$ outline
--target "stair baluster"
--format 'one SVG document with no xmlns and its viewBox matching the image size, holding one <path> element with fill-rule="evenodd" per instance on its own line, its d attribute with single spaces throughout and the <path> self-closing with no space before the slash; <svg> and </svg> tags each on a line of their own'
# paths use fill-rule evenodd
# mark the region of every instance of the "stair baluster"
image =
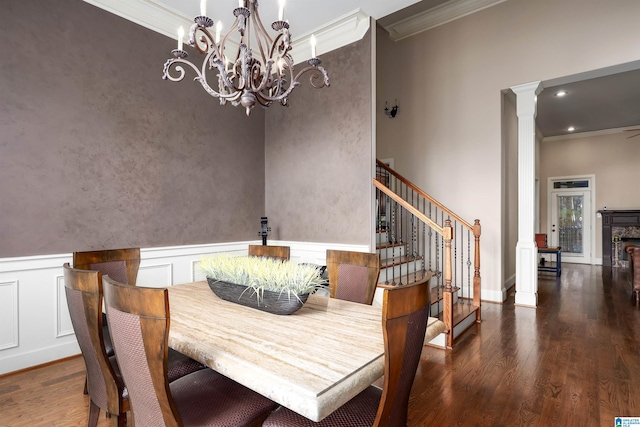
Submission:
<svg viewBox="0 0 640 427">
<path fill-rule="evenodd" d="M 384 215 L 384 219 L 375 223 L 385 223 L 386 238 L 379 243 L 384 274 L 381 281 L 395 285 L 402 285 L 419 279 L 430 270 L 434 273 L 432 314 L 435 310 L 450 330 L 444 346 L 451 347 L 455 336 L 471 324 L 466 320 L 475 313 L 475 322 L 481 321 L 480 308 L 480 223 L 476 219 L 473 226 L 384 164 L 378 161 L 375 184 L 376 188 L 376 198 L 385 202 L 378 204 L 378 215 Z M 472 236 L 474 241 L 472 254 L 471 244 Z M 473 263 L 473 281 L 471 267 Z"/>
</svg>

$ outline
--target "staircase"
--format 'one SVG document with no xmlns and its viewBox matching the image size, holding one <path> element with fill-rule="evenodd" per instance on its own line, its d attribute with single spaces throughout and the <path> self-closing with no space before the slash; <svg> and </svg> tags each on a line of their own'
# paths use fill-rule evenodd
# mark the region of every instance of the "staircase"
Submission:
<svg viewBox="0 0 640 427">
<path fill-rule="evenodd" d="M 379 280 L 380 284 L 401 285 L 411 283 L 433 273 L 431 294 L 432 300 L 431 315 L 443 322 L 445 331 L 429 341 L 430 345 L 446 348 L 452 348 L 455 338 L 475 323 L 480 323 L 481 318 L 480 277 L 480 225 L 478 220 L 472 225 L 464 220 L 389 167 L 378 160 L 376 177 L 373 181 L 376 191 L 377 212 L 376 243 L 381 260 L 381 269 Z M 380 289 L 374 299 L 374 303 L 382 304 Z"/>
</svg>

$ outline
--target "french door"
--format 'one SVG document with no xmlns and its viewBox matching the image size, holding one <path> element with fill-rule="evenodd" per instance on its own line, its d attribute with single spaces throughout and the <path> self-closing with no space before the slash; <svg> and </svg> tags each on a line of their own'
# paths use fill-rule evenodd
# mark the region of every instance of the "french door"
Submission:
<svg viewBox="0 0 640 427">
<path fill-rule="evenodd" d="M 567 182 L 575 183 L 579 181 L 556 181 L 550 188 L 550 214 L 548 223 L 549 227 L 550 246 L 561 247 L 563 259 L 569 262 L 592 264 L 592 213 L 591 206 L 592 194 L 588 184 L 580 184 L 586 187 L 576 188 L 572 185 L 563 184 Z M 557 185 L 559 182 L 564 185 Z"/>
</svg>

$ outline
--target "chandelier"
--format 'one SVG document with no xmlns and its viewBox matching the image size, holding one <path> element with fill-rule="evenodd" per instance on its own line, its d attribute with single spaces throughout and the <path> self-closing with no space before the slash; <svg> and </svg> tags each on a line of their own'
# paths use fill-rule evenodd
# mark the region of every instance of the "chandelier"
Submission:
<svg viewBox="0 0 640 427">
<path fill-rule="evenodd" d="M 311 57 L 304 68 L 294 75 L 294 62 L 290 52 L 292 48 L 288 22 L 284 20 L 284 0 L 280 1 L 278 19 L 271 24 L 271 28 L 276 32 L 275 39 L 271 38 L 261 21 L 258 11 L 258 0 L 239 0 L 239 6 L 232 11 L 236 22 L 225 36 L 221 39 L 221 21 L 216 25 L 215 34 L 210 31 L 215 22 L 206 15 L 206 0 L 201 0 L 200 15 L 195 17 L 189 33 L 188 44 L 204 55 L 202 66 L 199 68 L 187 59 L 188 53 L 182 49 L 184 32 L 181 27 L 178 33 L 178 48 L 172 50 L 173 58 L 168 59 L 164 65 L 163 78 L 173 81 L 181 81 L 185 75 L 184 64 L 192 68 L 196 74 L 195 81 L 199 81 L 208 94 L 219 99 L 222 105 L 231 102 L 233 106 L 242 105 L 245 109 L 248 117 L 256 103 L 268 108 L 273 102 L 279 102 L 284 106 L 288 105 L 288 99 L 293 90 L 300 84 L 299 79 L 308 72 L 310 84 L 317 89 L 329 85 L 328 74 L 317 57 L 315 36 L 311 35 Z M 235 51 L 235 46 L 228 41 L 235 31 L 239 32 L 240 40 L 237 50 L 232 57 L 228 55 L 228 51 Z M 209 79 L 214 77 L 217 70 L 217 84 L 209 85 Z"/>
</svg>

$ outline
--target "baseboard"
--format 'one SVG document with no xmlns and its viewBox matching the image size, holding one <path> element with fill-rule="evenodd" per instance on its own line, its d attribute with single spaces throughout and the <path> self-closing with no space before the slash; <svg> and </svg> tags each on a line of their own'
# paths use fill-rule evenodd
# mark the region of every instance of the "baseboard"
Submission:
<svg viewBox="0 0 640 427">
<path fill-rule="evenodd" d="M 80 354 L 80 349 L 75 339 L 71 342 L 65 343 L 44 348 L 40 348 L 30 351 L 16 354 L 12 356 L 0 358 L 1 363 L 0 374 L 1 375 L 23 370 L 36 366 L 45 364 L 57 360 L 66 358 Z"/>
<path fill-rule="evenodd" d="M 481 301 L 485 301 L 497 303 L 501 303 L 505 301 L 507 294 L 507 288 L 503 287 L 501 290 L 497 290 L 481 289 Z"/>
</svg>

